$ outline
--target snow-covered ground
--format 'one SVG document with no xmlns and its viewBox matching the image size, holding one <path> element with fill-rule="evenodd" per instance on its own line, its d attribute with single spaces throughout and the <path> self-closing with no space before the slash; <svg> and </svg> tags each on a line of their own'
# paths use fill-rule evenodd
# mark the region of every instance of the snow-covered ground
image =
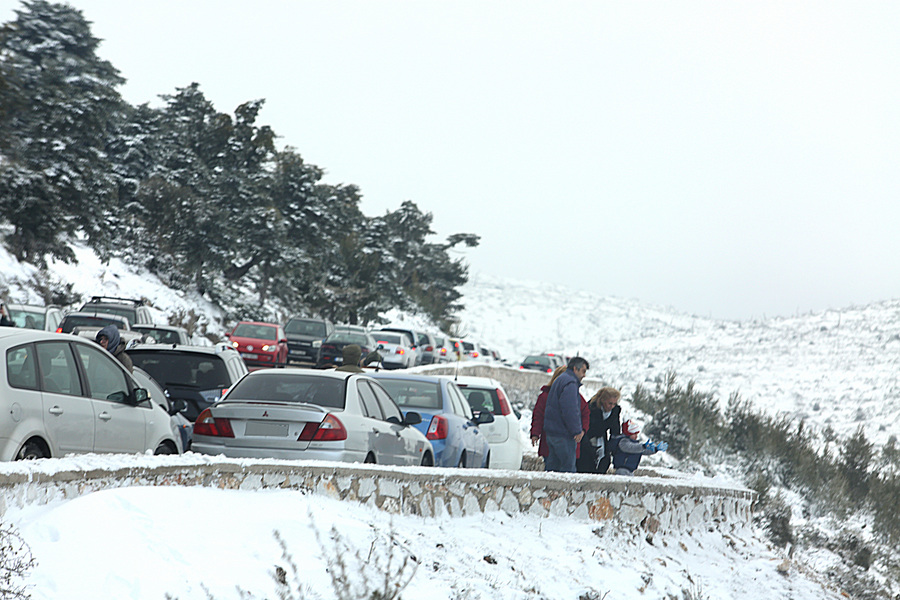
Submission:
<svg viewBox="0 0 900 600">
<path fill-rule="evenodd" d="M 272 531 L 279 530 L 308 590 L 306 598 L 335 598 L 325 567 L 332 553 L 331 527 L 360 558 L 344 552 L 348 580 L 355 581 L 389 548 L 396 549 L 394 564 L 409 553 L 419 564 L 403 598 L 635 598 L 788 598 L 806 600 L 838 597 L 802 567 L 815 559 L 826 565 L 831 558 L 807 556 L 784 569 L 785 557 L 765 544 L 758 533 L 748 530 L 729 536 L 706 532 L 647 540 L 598 524 L 495 512 L 476 517 L 429 519 L 385 514 L 370 508 L 292 492 L 243 492 L 206 489 L 130 488 L 91 494 L 81 498 L 6 512 L 5 520 L 19 528 L 39 563 L 30 580 L 32 597 L 41 599 L 204 597 L 204 586 L 217 598 L 239 598 L 238 586 L 260 597 L 277 598 L 271 574 L 276 565 L 287 566 Z M 614 297 L 606 297 L 530 282 L 517 282 L 474 275 L 464 291 L 463 334 L 483 340 L 514 362 L 528 353 L 552 348 L 586 356 L 592 362 L 589 374 L 621 389 L 626 399 L 637 386 L 673 369 L 683 384 L 693 378 L 701 391 L 714 391 L 723 404 L 735 390 L 762 410 L 785 413 L 847 436 L 864 424 L 867 436 L 880 444 L 900 430 L 898 368 L 900 345 L 900 300 L 889 300 L 865 306 L 833 308 L 816 313 L 741 322 L 717 321 Z M 86 297 L 97 294 L 147 297 L 162 313 L 196 310 L 204 315 L 211 331 L 224 331 L 216 309 L 195 297 L 173 293 L 146 274 L 132 272 L 116 260 L 104 265 L 88 252 L 79 249 L 79 265 L 51 265 L 56 277 Z M 10 301 L 35 301 L 26 284 L 33 272 L 0 249 L 0 290 L 8 289 Z M 418 320 L 408 315 L 392 315 L 392 319 Z M 387 543 L 393 530 L 396 544 Z"/>
</svg>

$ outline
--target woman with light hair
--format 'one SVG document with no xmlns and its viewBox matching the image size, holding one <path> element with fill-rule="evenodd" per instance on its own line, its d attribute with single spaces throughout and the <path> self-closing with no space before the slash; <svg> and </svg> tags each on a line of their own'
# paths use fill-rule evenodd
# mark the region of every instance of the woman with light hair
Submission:
<svg viewBox="0 0 900 600">
<path fill-rule="evenodd" d="M 589 403 L 589 425 L 581 442 L 580 456 L 576 463 L 577 472 L 606 474 L 609 469 L 611 458 L 611 450 L 609 446 L 610 437 L 621 434 L 621 426 L 620 422 L 621 408 L 619 404 L 621 393 L 617 389 L 610 387 L 603 387 L 592 397 Z"/>
</svg>

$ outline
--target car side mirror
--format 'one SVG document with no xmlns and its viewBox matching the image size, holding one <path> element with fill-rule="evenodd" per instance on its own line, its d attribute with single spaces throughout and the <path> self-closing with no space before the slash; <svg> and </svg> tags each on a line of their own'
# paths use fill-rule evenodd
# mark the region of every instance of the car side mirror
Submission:
<svg viewBox="0 0 900 600">
<path fill-rule="evenodd" d="M 170 407 L 167 412 L 171 415 L 177 414 L 181 412 L 186 409 L 186 402 L 182 399 L 176 399 L 170 403 Z"/>
<path fill-rule="evenodd" d="M 408 411 L 405 416 L 402 424 L 409 426 L 416 425 L 422 422 L 422 418 L 420 413 L 413 411 Z"/>
<path fill-rule="evenodd" d="M 231 333 L 225 333 L 224 336 L 225 338 L 230 339 L 231 337 Z"/>
<path fill-rule="evenodd" d="M 134 404 L 138 405 L 149 400 L 149 391 L 143 388 L 136 388 L 133 393 Z"/>
</svg>

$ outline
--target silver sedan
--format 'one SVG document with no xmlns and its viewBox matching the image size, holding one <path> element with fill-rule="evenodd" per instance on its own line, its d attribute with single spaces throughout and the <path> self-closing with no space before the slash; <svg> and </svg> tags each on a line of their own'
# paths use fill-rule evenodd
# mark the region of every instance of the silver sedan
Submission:
<svg viewBox="0 0 900 600">
<path fill-rule="evenodd" d="M 380 384 L 366 375 L 351 372 L 292 370 L 263 370 L 252 372 L 232 387 L 221 401 L 203 411 L 194 424 L 192 450 L 199 453 L 232 457 L 294 459 L 309 459 L 401 465 L 434 465 L 432 444 L 414 426 L 422 421 L 419 413 L 403 413 Z"/>
</svg>

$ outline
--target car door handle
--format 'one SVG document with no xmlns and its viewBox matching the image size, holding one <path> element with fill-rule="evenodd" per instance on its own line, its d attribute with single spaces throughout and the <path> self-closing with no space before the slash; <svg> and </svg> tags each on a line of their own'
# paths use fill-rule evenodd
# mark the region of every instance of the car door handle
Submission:
<svg viewBox="0 0 900 600">
<path fill-rule="evenodd" d="M 61 415 L 64 413 L 63 409 L 58 406 L 59 405 L 55 405 L 49 409 L 48 410 L 49 413 L 55 415 Z"/>
<path fill-rule="evenodd" d="M 98 416 L 98 418 L 102 420 L 107 421 L 111 420 L 111 414 L 105 411 L 102 411 Z"/>
</svg>

